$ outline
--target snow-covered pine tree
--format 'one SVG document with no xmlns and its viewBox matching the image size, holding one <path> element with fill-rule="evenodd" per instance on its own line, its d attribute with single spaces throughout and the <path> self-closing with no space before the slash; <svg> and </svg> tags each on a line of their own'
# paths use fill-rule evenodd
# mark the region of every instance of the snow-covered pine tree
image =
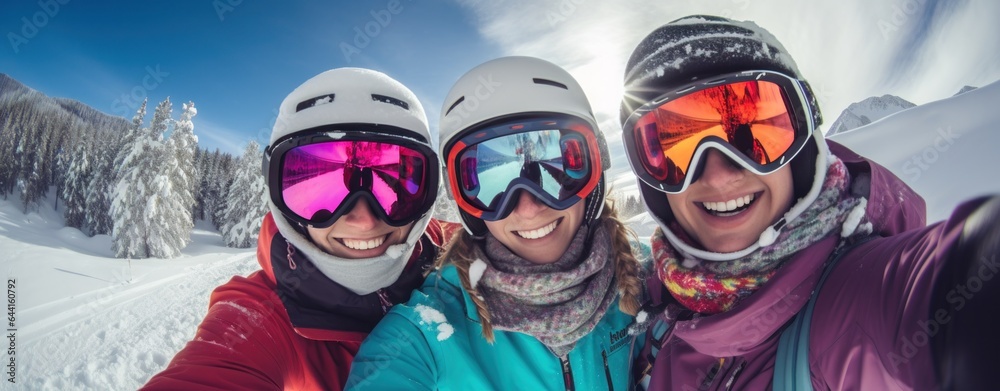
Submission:
<svg viewBox="0 0 1000 391">
<path fill-rule="evenodd" d="M 150 139 L 155 140 L 147 150 L 148 154 L 141 167 L 142 179 L 147 182 L 145 209 L 141 217 L 146 223 L 146 244 L 149 250 L 149 257 L 170 258 L 178 256 L 180 252 L 190 241 L 190 234 L 193 227 L 190 204 L 178 194 L 185 190 L 186 182 L 176 185 L 180 170 L 174 140 L 163 141 L 165 133 L 169 131 L 174 121 L 171 118 L 172 105 L 168 97 L 157 106 L 149 129 Z"/>
<path fill-rule="evenodd" d="M 0 156 L 5 156 L 6 158 L 0 159 L 0 194 L 6 199 L 7 195 L 13 191 L 16 183 L 17 173 L 17 166 L 18 160 L 15 151 L 19 141 L 18 136 L 20 132 L 14 125 L 14 115 L 8 112 L 0 125 Z"/>
<path fill-rule="evenodd" d="M 220 199 L 219 192 L 221 188 L 219 183 L 222 179 L 219 175 L 219 164 L 221 157 L 221 153 L 218 148 L 211 154 L 206 153 L 204 165 L 205 169 L 202 175 L 202 200 L 203 218 L 212 223 L 215 228 L 221 231 L 221 225 L 215 222 L 218 221 L 216 212 Z"/>
<path fill-rule="evenodd" d="M 258 144 L 251 140 L 247 145 L 241 158 L 237 161 L 232 184 L 229 186 L 228 197 L 225 201 L 226 206 L 222 233 L 227 245 L 231 247 L 246 248 L 256 243 L 263 217 L 267 211 L 267 200 L 266 187 L 260 169 L 262 153 Z"/>
<path fill-rule="evenodd" d="M 118 166 L 119 173 L 111 203 L 111 213 L 113 224 L 111 244 L 116 256 L 120 258 L 145 258 L 151 256 L 167 257 L 175 255 L 170 249 L 177 239 L 164 239 L 167 230 L 163 227 L 173 223 L 159 220 L 167 217 L 163 210 L 174 206 L 169 199 L 172 191 L 168 173 L 168 155 L 174 161 L 163 141 L 163 134 L 169 129 L 170 113 L 172 109 L 169 97 L 159 104 L 153 112 L 153 119 L 148 128 L 140 128 L 132 145 L 124 147 L 128 150 Z M 133 128 L 137 123 L 141 126 L 145 111 L 144 104 L 132 119 Z"/>
<path fill-rule="evenodd" d="M 146 112 L 146 103 L 144 102 L 133 118 L 127 137 L 131 142 L 125 145 L 115 159 L 115 186 L 111 194 L 111 248 L 117 258 L 145 258 L 149 256 L 149 248 L 146 244 L 146 221 L 142 220 L 146 210 L 147 187 L 142 177 L 143 160 L 148 157 L 147 151 L 153 143 L 158 143 L 146 129 L 141 128 Z"/>
<path fill-rule="evenodd" d="M 221 232 L 226 223 L 226 216 L 225 212 L 228 205 L 228 199 L 229 189 L 234 177 L 234 160 L 233 156 L 225 153 L 219 153 L 215 168 L 215 178 L 212 184 L 215 203 L 212 209 L 207 213 L 211 213 L 213 223 Z"/>
<path fill-rule="evenodd" d="M 642 213 L 642 207 L 635 195 L 628 195 L 624 197 L 624 207 L 621 215 L 625 218 L 630 218 L 641 213 Z"/>
<path fill-rule="evenodd" d="M 112 221 L 110 213 L 111 205 L 111 197 L 114 187 L 115 172 L 114 159 L 121 147 L 123 134 L 119 134 L 115 132 L 102 129 L 97 135 L 92 154 L 92 174 L 86 195 L 86 214 L 84 226 L 84 231 L 91 235 L 110 234 L 112 229 Z"/>
<path fill-rule="evenodd" d="M 212 154 L 205 150 L 199 148 L 198 168 L 200 181 L 199 190 L 197 198 L 196 207 L 195 219 L 207 220 L 211 221 L 210 216 L 206 211 L 211 203 L 208 193 L 210 187 L 209 182 L 213 177 L 211 176 L 212 158 Z"/>
<path fill-rule="evenodd" d="M 76 148 L 74 145 L 83 144 L 88 130 L 80 120 L 72 119 L 65 128 L 55 129 L 51 132 L 50 142 L 54 151 L 55 164 L 51 167 L 49 184 L 54 187 L 56 197 L 54 207 L 57 211 L 59 208 L 59 201 L 62 197 L 64 190 L 65 184 L 68 178 L 68 174 Z M 71 134 L 75 142 L 71 142 L 64 146 L 62 141 L 68 138 L 66 134 Z M 75 228 L 81 228 L 78 224 Z"/>
<path fill-rule="evenodd" d="M 150 183 L 150 191 L 146 204 L 143 218 L 147 223 L 148 228 L 146 240 L 150 256 L 161 258 L 171 258 L 180 255 L 180 251 L 190 242 L 190 236 L 193 226 L 190 209 L 177 194 L 185 190 L 174 187 L 175 182 L 174 178 L 179 170 L 174 145 L 171 141 L 160 146 L 160 150 L 154 156 L 156 163 L 153 168 L 159 168 Z"/>
<path fill-rule="evenodd" d="M 26 134 L 22 137 L 15 154 L 20 156 L 19 172 L 17 180 L 20 188 L 20 194 L 24 213 L 28 211 L 30 206 L 34 204 L 43 197 L 48 187 L 47 167 L 50 163 L 43 160 L 47 153 L 50 143 L 50 132 L 46 131 L 47 122 L 36 115 L 32 116 L 24 130 Z"/>
<path fill-rule="evenodd" d="M 83 229 L 86 221 L 86 198 L 92 175 L 91 158 L 88 153 L 89 143 L 81 140 L 76 145 L 69 159 L 69 164 L 61 194 L 65 207 L 64 215 L 67 226 Z"/>
<path fill-rule="evenodd" d="M 183 109 L 181 116 L 175 123 L 173 131 L 170 136 L 170 142 L 173 148 L 176 162 L 176 170 L 170 175 L 174 192 L 188 212 L 189 217 L 193 214 L 198 188 L 200 184 L 199 173 L 195 165 L 195 153 L 198 148 L 198 138 L 194 135 L 192 118 L 198 113 L 192 101 L 182 105 Z M 191 220 L 193 226 L 193 216 Z"/>
<path fill-rule="evenodd" d="M 126 128 L 125 132 L 121 137 L 121 141 L 115 154 L 113 165 L 116 174 L 113 181 L 116 183 L 120 180 L 123 173 L 121 169 L 125 160 L 131 152 L 137 139 L 141 133 L 142 124 L 146 115 L 147 100 L 145 98 L 133 118 L 130 126 Z"/>
<path fill-rule="evenodd" d="M 195 148 L 194 161 L 193 167 L 194 165 L 197 180 L 195 184 L 195 191 L 194 193 L 195 201 L 192 212 L 192 218 L 196 221 L 200 219 L 204 219 L 203 210 L 204 212 L 203 195 L 203 187 L 204 165 L 206 154 L 204 150 L 200 148 Z"/>
</svg>

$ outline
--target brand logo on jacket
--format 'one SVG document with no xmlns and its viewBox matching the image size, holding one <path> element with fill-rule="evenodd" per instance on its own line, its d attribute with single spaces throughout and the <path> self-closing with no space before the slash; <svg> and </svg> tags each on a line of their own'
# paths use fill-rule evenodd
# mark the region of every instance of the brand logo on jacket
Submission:
<svg viewBox="0 0 1000 391">
<path fill-rule="evenodd" d="M 609 333 L 610 343 L 610 353 L 613 353 L 623 347 L 628 345 L 628 343 L 631 339 L 628 333 L 628 326 L 614 332 Z"/>
</svg>

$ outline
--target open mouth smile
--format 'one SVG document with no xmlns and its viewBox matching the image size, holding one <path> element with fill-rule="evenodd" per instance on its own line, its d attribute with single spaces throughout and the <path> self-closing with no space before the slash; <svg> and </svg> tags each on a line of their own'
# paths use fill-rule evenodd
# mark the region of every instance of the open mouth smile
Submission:
<svg viewBox="0 0 1000 391">
<path fill-rule="evenodd" d="M 755 194 L 750 194 L 745 196 L 722 202 L 702 202 L 701 205 L 708 213 L 714 216 L 725 217 L 733 216 L 738 214 L 749 208 L 756 199 L 757 195 Z"/>
<path fill-rule="evenodd" d="M 380 237 L 369 239 L 355 239 L 345 238 L 337 239 L 346 247 L 355 250 L 367 250 L 379 247 L 386 241 L 389 235 L 387 234 Z"/>
<path fill-rule="evenodd" d="M 517 235 L 522 238 L 527 239 L 539 239 L 547 236 L 553 232 L 557 227 L 560 223 L 562 219 L 561 218 L 554 221 L 547 225 L 537 229 L 532 230 L 518 231 L 512 231 Z"/>
</svg>

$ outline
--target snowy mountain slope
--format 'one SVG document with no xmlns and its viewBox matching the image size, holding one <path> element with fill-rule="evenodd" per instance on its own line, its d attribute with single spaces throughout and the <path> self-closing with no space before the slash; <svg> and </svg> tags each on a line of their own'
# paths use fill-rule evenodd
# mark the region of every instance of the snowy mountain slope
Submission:
<svg viewBox="0 0 1000 391">
<path fill-rule="evenodd" d="M 22 94 L 35 91 L 33 90 L 8 75 L 4 73 L 0 73 L 0 98 L 4 98 L 4 95 L 9 95 Z"/>
<path fill-rule="evenodd" d="M 196 227 L 191 245 L 184 249 L 182 257 L 168 260 L 148 259 L 129 261 L 110 257 L 110 238 L 104 235 L 88 238 L 78 230 L 64 227 L 60 211 L 52 210 L 49 200 L 36 212 L 23 214 L 14 200 L 0 200 L 0 262 L 7 278 L 16 281 L 16 390 L 58 390 L 75 389 L 118 390 L 135 389 L 163 368 L 193 335 L 205 313 L 210 292 L 235 275 L 246 275 L 259 268 L 252 250 L 225 248 L 218 233 L 209 230 L 206 225 Z"/>
<path fill-rule="evenodd" d="M 23 100 L 31 103 L 31 110 L 37 112 L 38 115 L 53 115 L 57 113 L 68 113 L 82 121 L 104 131 L 117 131 L 124 128 L 129 124 L 128 120 L 120 116 L 109 115 L 99 111 L 79 101 L 73 99 L 54 97 L 50 97 L 27 86 L 6 74 L 0 72 L 0 107 L 5 107 L 13 101 Z M 0 118 L 9 113 L 1 112 Z"/>
<path fill-rule="evenodd" d="M 959 95 L 969 91 L 975 90 L 977 87 L 967 85 L 960 89 L 955 95 Z"/>
<path fill-rule="evenodd" d="M 885 118 L 870 125 L 830 137 L 862 155 L 869 157 L 891 170 L 924 197 L 928 210 L 928 221 L 933 222 L 946 218 L 958 203 L 976 196 L 988 194 L 1000 194 L 1000 183 L 995 169 L 1000 166 L 1000 155 L 996 150 L 1000 143 L 1000 112 L 995 108 L 1000 99 L 1000 81 L 965 93 L 910 109 Z"/>
<path fill-rule="evenodd" d="M 880 97 L 870 97 L 859 102 L 853 103 L 847 107 L 833 123 L 826 134 L 827 136 L 831 136 L 841 133 L 869 124 L 894 113 L 914 107 L 916 105 L 899 97 L 891 95 L 884 95 Z"/>
</svg>

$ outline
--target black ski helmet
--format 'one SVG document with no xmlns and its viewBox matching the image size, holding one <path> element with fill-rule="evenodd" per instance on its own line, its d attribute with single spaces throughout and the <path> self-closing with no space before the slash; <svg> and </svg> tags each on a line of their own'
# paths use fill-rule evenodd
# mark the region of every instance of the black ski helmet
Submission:
<svg viewBox="0 0 1000 391">
<path fill-rule="evenodd" d="M 646 36 L 633 51 L 627 63 L 624 79 L 625 92 L 620 108 L 620 120 L 623 125 L 629 116 L 638 108 L 663 94 L 699 79 L 743 71 L 756 70 L 774 71 L 799 80 L 803 86 L 815 126 L 822 124 L 822 115 L 809 85 L 802 77 L 794 61 L 780 42 L 770 33 L 752 22 L 740 22 L 717 16 L 693 15 L 672 21 L 658 28 Z M 795 198 L 801 198 L 810 190 L 815 178 L 815 165 L 820 139 L 815 143 L 808 143 L 791 162 Z M 639 185 L 643 192 L 657 191 L 647 187 L 640 181 Z M 665 210 L 654 210 L 661 215 L 671 213 L 664 203 Z"/>
<path fill-rule="evenodd" d="M 620 119 L 623 126 L 631 114 L 647 103 L 690 83 L 723 75 L 747 71 L 771 71 L 796 79 L 802 88 L 807 107 L 810 137 L 813 142 L 806 142 L 802 150 L 789 162 L 793 178 L 794 203 L 781 219 L 763 231 L 758 241 L 743 250 L 727 253 L 717 253 L 696 248 L 688 244 L 674 233 L 670 224 L 674 218 L 664 193 L 638 179 L 638 185 L 641 196 L 648 211 L 664 232 L 669 242 L 685 254 L 712 261 L 732 261 L 774 243 L 779 231 L 789 222 L 799 217 L 817 197 L 825 180 L 829 153 L 823 134 L 817 127 L 823 120 L 814 95 L 785 48 L 772 34 L 752 22 L 740 22 L 717 16 L 694 15 L 675 20 L 653 31 L 638 44 L 627 63 L 624 80 L 624 95 L 620 110 Z M 691 174 L 696 181 L 703 164 L 699 165 Z"/>
</svg>

